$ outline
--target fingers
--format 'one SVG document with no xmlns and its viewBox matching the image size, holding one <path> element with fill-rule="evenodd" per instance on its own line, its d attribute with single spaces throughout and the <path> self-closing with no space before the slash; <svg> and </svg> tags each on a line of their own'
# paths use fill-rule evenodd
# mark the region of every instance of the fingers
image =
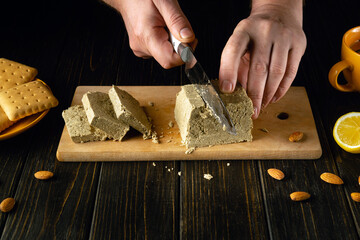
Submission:
<svg viewBox="0 0 360 240">
<path fill-rule="evenodd" d="M 289 50 L 289 43 L 285 40 L 280 40 L 277 42 L 275 42 L 272 48 L 270 63 L 269 67 L 268 76 L 265 87 L 261 106 L 264 108 L 268 105 L 273 98 L 279 86 L 283 79 L 287 67 L 287 63 Z"/>
<path fill-rule="evenodd" d="M 141 37 L 141 41 L 135 39 L 136 45 L 130 44 L 133 51 L 136 56 L 141 58 L 146 59 L 153 57 L 163 68 L 168 69 L 177 66 L 182 65 L 183 63 L 179 55 L 174 52 L 172 44 L 169 42 L 168 37 L 169 37 L 167 31 L 162 27 L 154 27 L 152 28 L 144 29 Z"/>
<path fill-rule="evenodd" d="M 296 48 L 297 49 L 292 49 L 289 51 L 287 64 L 286 69 L 286 71 L 282 80 L 274 96 L 271 101 L 271 103 L 273 103 L 277 101 L 284 96 L 286 92 L 287 92 L 291 85 L 291 84 L 295 78 L 300 62 L 301 59 L 304 53 L 304 51 L 305 50 Z"/>
<path fill-rule="evenodd" d="M 272 47 L 272 42 L 267 40 L 269 39 L 265 37 L 259 38 L 254 39 L 254 45 L 251 51 L 251 58 L 249 67 L 247 87 L 247 91 L 248 95 L 253 102 L 254 112 L 253 118 L 257 118 L 260 112 L 264 91 L 265 85 L 268 78 L 268 72 Z"/>
<path fill-rule="evenodd" d="M 150 30 L 147 34 L 145 40 L 149 54 L 155 58 L 156 60 L 163 68 L 168 69 L 177 66 L 182 65 L 183 63 L 180 57 L 173 49 L 172 45 L 168 39 L 169 37 L 167 32 L 163 27 L 159 27 Z"/>
<path fill-rule="evenodd" d="M 241 58 L 238 71 L 238 81 L 242 87 L 246 90 L 247 90 L 248 75 L 250 62 L 250 53 L 248 52 L 246 52 L 244 56 Z"/>
<path fill-rule="evenodd" d="M 244 31 L 236 31 L 236 28 L 234 32 L 229 39 L 222 53 L 219 74 L 219 78 L 220 90 L 225 93 L 231 93 L 235 88 L 238 77 L 238 72 L 240 64 L 242 60 L 241 60 L 245 53 L 250 39 L 248 34 Z"/>
<path fill-rule="evenodd" d="M 195 35 L 189 22 L 184 14 L 181 9 L 177 1 L 175 0 L 154 0 L 154 3 L 157 8 L 162 16 L 168 28 L 173 35 L 180 41 L 185 43 L 189 43 L 195 40 Z"/>
<path fill-rule="evenodd" d="M 195 50 L 198 44 L 198 40 L 196 37 L 193 42 L 189 43 L 190 47 L 194 50 Z"/>
</svg>

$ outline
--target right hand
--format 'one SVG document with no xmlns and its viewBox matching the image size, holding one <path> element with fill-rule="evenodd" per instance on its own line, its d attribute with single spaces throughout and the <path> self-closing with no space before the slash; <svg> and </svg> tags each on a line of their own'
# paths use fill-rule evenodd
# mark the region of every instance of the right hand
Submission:
<svg viewBox="0 0 360 240">
<path fill-rule="evenodd" d="M 195 40 L 195 36 L 189 22 L 182 11 L 177 1 L 178 0 L 103 0 L 108 4 L 120 12 L 123 18 L 128 34 L 130 47 L 136 56 L 144 58 L 154 57 L 163 68 L 168 69 L 177 66 L 182 65 L 183 63 L 179 55 L 173 50 L 173 46 L 169 40 L 169 35 L 165 27 L 180 41 L 186 43 L 190 43 Z"/>
</svg>

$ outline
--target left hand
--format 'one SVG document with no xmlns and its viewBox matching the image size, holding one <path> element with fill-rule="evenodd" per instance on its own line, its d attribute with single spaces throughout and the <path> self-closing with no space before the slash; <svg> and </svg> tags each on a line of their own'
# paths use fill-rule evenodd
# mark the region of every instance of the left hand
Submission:
<svg viewBox="0 0 360 240">
<path fill-rule="evenodd" d="M 306 37 L 302 29 L 302 0 L 290 1 L 290 4 L 274 4 L 275 0 L 270 4 L 256 4 L 267 1 L 257 0 L 253 0 L 253 6 L 250 16 L 239 23 L 228 41 L 222 53 L 220 66 L 219 77 L 221 91 L 228 93 L 233 91 L 237 81 L 245 88 L 254 105 L 254 113 L 253 118 L 256 119 L 260 112 L 261 108 L 265 108 L 269 103 L 275 102 L 285 95 L 296 75 L 301 58 L 305 52 L 306 44 Z M 277 0 L 284 2 L 284 0 Z"/>
</svg>

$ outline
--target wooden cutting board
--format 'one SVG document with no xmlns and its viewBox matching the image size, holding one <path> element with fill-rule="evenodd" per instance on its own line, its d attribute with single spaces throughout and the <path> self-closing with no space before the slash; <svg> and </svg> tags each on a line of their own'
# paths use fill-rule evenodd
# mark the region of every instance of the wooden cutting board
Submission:
<svg viewBox="0 0 360 240">
<path fill-rule="evenodd" d="M 59 161 L 77 162 L 82 161 L 132 161 L 149 160 L 153 161 L 170 160 L 218 160 L 241 159 L 316 159 L 320 157 L 322 152 L 315 124 L 306 91 L 304 87 L 291 87 L 287 94 L 277 103 L 269 105 L 254 122 L 253 135 L 253 142 L 248 142 L 201 148 L 197 149 L 191 154 L 185 154 L 186 148 L 181 145 L 181 138 L 174 117 L 174 112 L 176 93 L 180 91 L 180 86 L 121 86 L 120 88 L 126 90 L 137 99 L 151 118 L 156 131 L 160 137 L 160 144 L 155 144 L 150 140 L 143 140 L 141 134 L 134 131 L 127 134 L 121 143 L 110 140 L 101 142 L 79 143 L 74 143 L 71 139 L 65 126 L 58 146 L 57 157 Z M 81 97 L 88 91 L 96 91 L 107 92 L 111 86 L 79 86 L 75 92 L 72 105 L 81 104 Z M 299 142 L 292 142 L 288 140 L 289 135 L 296 131 L 304 132 L 304 139 Z M 282 120 L 277 117 L 282 112 L 287 113 L 289 117 Z M 169 124 L 171 120 L 176 125 L 170 129 Z M 153 102 L 155 106 L 150 106 L 149 102 Z"/>
</svg>

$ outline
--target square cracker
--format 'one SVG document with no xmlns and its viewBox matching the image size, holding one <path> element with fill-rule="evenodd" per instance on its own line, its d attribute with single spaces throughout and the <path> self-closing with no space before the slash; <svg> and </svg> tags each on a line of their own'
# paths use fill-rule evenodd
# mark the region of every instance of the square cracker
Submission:
<svg viewBox="0 0 360 240">
<path fill-rule="evenodd" d="M 0 106 L 0 132 L 4 130 L 14 124 L 14 122 L 10 121 L 6 114 L 5 113 Z"/>
<path fill-rule="evenodd" d="M 35 68 L 24 65 L 20 63 L 3 58 L 0 58 L 0 91 L 2 91 L 22 84 L 33 80 L 37 74 L 39 72 Z"/>
<path fill-rule="evenodd" d="M 17 86 L 0 92 L 0 105 L 3 109 L 7 116 L 11 121 L 15 121 L 24 117 L 49 109 L 58 105 L 58 100 L 54 96 L 49 88 L 43 83 L 39 80 L 34 81 Z"/>
</svg>

